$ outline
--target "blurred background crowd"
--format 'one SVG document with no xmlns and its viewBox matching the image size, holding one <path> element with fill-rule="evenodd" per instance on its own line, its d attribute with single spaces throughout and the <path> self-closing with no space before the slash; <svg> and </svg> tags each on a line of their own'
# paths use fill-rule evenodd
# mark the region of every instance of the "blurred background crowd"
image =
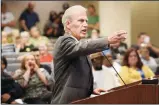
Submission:
<svg viewBox="0 0 159 105">
<path fill-rule="evenodd" d="M 42 12 L 46 12 L 50 15 L 42 16 L 48 19 L 44 20 L 41 20 L 39 14 L 36 10 L 36 2 L 24 2 L 25 6 L 18 16 L 15 10 L 13 14 L 11 6 L 9 10 L 8 7 L 16 2 L 9 1 L 7 2 L 1 2 L 1 40 L 2 45 L 1 49 L 2 53 L 1 62 L 1 98 L 2 103 L 29 103 L 33 104 L 44 103 L 50 103 L 51 96 L 52 92 L 52 88 L 54 85 L 54 66 L 53 64 L 54 60 L 53 49 L 57 38 L 64 35 L 63 25 L 61 21 L 64 11 L 72 5 L 74 4 L 69 2 L 62 2 L 62 7 L 57 6 L 62 11 L 51 10 L 47 11 L 47 5 L 43 4 L 45 8 L 41 7 Z M 126 84 L 132 83 L 140 80 L 146 78 L 151 78 L 159 74 L 159 44 L 153 44 L 152 35 L 151 35 L 145 31 L 138 29 L 140 31 L 135 36 L 136 42 L 130 43 L 130 41 L 121 42 L 118 48 L 111 47 L 110 49 L 105 51 L 92 54 L 90 56 L 93 65 L 94 87 L 103 88 L 107 90 L 124 84 L 117 74 L 114 69 L 120 74 Z M 94 39 L 104 37 L 103 33 L 105 29 L 102 28 L 101 15 L 98 15 L 98 9 L 94 2 L 89 1 L 88 5 L 84 5 L 88 10 L 88 33 L 86 39 Z M 153 28 L 151 26 L 145 23 L 145 25 L 148 25 L 148 28 Z M 78 5 L 78 2 L 74 3 Z M 42 21 L 45 24 L 41 24 Z M 133 35 L 130 35 L 134 39 Z M 38 1 L 39 3 L 42 1 Z M 101 14 L 105 14 L 104 12 Z M 28 62 L 32 62 L 31 64 Z M 159 10 L 158 15 L 159 17 Z"/>
</svg>

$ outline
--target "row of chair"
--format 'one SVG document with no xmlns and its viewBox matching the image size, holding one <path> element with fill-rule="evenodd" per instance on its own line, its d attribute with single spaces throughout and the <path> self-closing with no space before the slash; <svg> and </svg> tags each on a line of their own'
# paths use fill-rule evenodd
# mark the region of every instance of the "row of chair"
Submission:
<svg viewBox="0 0 159 105">
<path fill-rule="evenodd" d="M 11 53 L 7 52 L 9 53 L 2 53 L 2 56 L 5 56 L 7 58 L 18 58 L 19 56 L 27 54 L 29 52 L 19 52 L 21 53 L 9 52 Z M 53 55 L 53 50 L 50 50 L 49 53 Z M 14 59 L 10 59 L 8 60 L 12 60 Z"/>
</svg>

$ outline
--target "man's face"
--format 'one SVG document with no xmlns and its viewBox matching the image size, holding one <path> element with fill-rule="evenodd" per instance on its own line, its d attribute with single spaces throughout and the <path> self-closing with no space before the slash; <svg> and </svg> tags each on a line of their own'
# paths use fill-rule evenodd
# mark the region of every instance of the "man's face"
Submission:
<svg viewBox="0 0 159 105">
<path fill-rule="evenodd" d="M 148 58 L 149 56 L 149 50 L 146 48 L 141 48 L 141 54 L 143 58 Z"/>
<path fill-rule="evenodd" d="M 144 43 L 144 37 L 145 39 L 146 35 L 141 35 L 139 38 L 139 42 L 142 43 Z"/>
<path fill-rule="evenodd" d="M 34 10 L 35 4 L 31 2 L 29 2 L 28 5 L 28 9 L 32 11 Z"/>
<path fill-rule="evenodd" d="M 72 15 L 72 20 L 67 22 L 67 27 L 73 35 L 74 36 L 78 39 L 85 38 L 86 37 L 88 24 L 87 21 L 88 21 L 86 12 L 85 11 L 81 11 Z"/>
<path fill-rule="evenodd" d="M 103 61 L 103 57 L 102 56 L 92 59 L 92 63 L 95 69 L 99 69 L 97 70 L 101 69 L 101 68 Z"/>
<path fill-rule="evenodd" d="M 105 55 L 107 58 L 107 59 L 105 57 L 103 62 L 105 66 L 110 67 L 110 66 L 113 66 L 111 65 L 113 63 L 113 59 L 111 54 L 107 54 Z M 108 59 L 108 60 L 107 60 Z M 109 61 L 108 60 L 109 60 Z M 110 63 L 109 63 L 110 62 Z M 111 63 L 111 64 L 110 63 Z"/>
<path fill-rule="evenodd" d="M 38 48 L 39 48 L 40 55 L 41 54 L 45 54 L 47 51 L 47 46 L 44 44 L 40 44 Z"/>
<path fill-rule="evenodd" d="M 93 8 L 92 7 L 88 7 L 88 12 L 91 14 L 95 12 Z"/>
<path fill-rule="evenodd" d="M 39 61 L 40 57 L 40 52 L 38 51 L 34 51 L 33 54 L 35 58 L 35 59 Z"/>
</svg>

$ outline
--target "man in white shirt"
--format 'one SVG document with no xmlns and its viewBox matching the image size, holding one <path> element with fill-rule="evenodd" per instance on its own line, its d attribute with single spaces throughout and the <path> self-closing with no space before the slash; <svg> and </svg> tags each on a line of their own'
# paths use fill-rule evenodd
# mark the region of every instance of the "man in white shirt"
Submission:
<svg viewBox="0 0 159 105">
<path fill-rule="evenodd" d="M 93 71 L 94 81 L 94 87 L 99 88 L 99 87 L 104 89 L 108 90 L 115 87 L 120 86 L 120 84 L 117 76 L 115 71 L 114 71 L 112 66 L 113 65 L 117 71 L 119 72 L 121 67 L 118 63 L 112 61 L 112 56 L 110 52 L 111 51 L 104 51 L 105 56 L 109 59 L 112 64 L 109 63 L 105 57 L 103 57 L 102 53 L 97 53 L 91 54 L 91 58 L 94 59 L 101 59 L 102 56 L 103 58 L 103 62 L 101 70 L 95 70 Z"/>
<path fill-rule="evenodd" d="M 109 69 L 109 71 L 113 72 L 116 75 L 117 74 L 116 71 L 114 69 L 115 68 L 117 70 L 118 73 L 120 71 L 121 65 L 120 64 L 114 61 L 113 61 L 112 54 L 110 50 L 106 50 L 102 52 L 108 58 L 108 60 L 104 56 L 103 65 L 105 69 Z M 110 60 L 108 61 L 108 60 Z M 115 67 L 113 68 L 113 67 Z M 109 61 L 110 61 L 110 62 Z M 111 63 L 111 64 L 110 64 Z"/>
<path fill-rule="evenodd" d="M 2 2 L 1 7 L 2 5 L 2 13 L 1 18 L 2 22 L 1 26 L 2 24 L 1 28 L 2 30 L 8 33 L 11 33 L 12 32 L 12 28 L 16 25 L 14 17 L 12 13 L 7 11 L 7 7 L 5 3 Z"/>
<path fill-rule="evenodd" d="M 153 72 L 155 73 L 157 69 L 158 65 L 156 61 L 153 57 L 150 56 L 148 48 L 145 46 L 146 47 L 141 47 L 140 50 L 140 54 L 141 60 L 143 63 L 144 64 L 150 67 Z"/>
</svg>

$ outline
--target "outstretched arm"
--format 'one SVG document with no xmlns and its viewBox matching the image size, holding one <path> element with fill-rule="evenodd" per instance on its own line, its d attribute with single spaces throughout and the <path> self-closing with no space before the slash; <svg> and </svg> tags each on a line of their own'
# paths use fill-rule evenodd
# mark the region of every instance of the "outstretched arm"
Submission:
<svg viewBox="0 0 159 105">
<path fill-rule="evenodd" d="M 109 44 L 111 46 L 117 46 L 120 42 L 121 40 L 125 38 L 124 34 L 126 33 L 124 32 L 119 32 L 115 34 L 115 35 L 104 38 L 92 39 L 84 40 L 76 41 L 74 38 L 70 37 L 64 37 L 61 41 L 60 49 L 63 56 L 68 58 L 75 57 L 81 55 L 87 55 L 93 53 L 102 51 L 109 48 Z"/>
</svg>

